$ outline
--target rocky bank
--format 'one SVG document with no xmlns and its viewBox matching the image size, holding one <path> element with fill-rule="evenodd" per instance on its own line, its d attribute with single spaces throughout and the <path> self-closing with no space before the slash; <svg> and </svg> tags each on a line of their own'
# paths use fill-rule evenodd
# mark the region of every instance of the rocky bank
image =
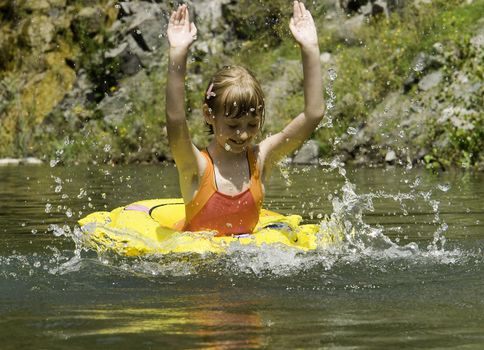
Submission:
<svg viewBox="0 0 484 350">
<path fill-rule="evenodd" d="M 69 162 L 150 162 L 169 159 L 164 122 L 164 86 L 167 44 L 165 34 L 170 6 L 162 1 L 0 0 L 0 157 L 30 157 Z M 483 137 L 482 102 L 483 23 L 476 24 L 472 37 L 463 43 L 436 42 L 426 51 L 417 54 L 402 84 L 389 90 L 383 99 L 375 101 L 368 92 L 362 102 L 373 107 L 364 117 L 354 118 L 345 114 L 347 105 L 352 103 L 352 95 L 326 96 L 334 107 L 327 112 L 336 125 L 339 118 L 347 120 L 347 129 L 318 135 L 294 158 L 299 163 L 316 163 L 321 149 L 324 157 L 338 156 L 345 161 L 363 165 L 389 163 L 413 164 L 422 163 L 432 167 L 445 167 L 454 165 L 483 167 L 482 144 Z M 192 50 L 187 99 L 194 141 L 202 146 L 208 139 L 199 116 L 199 101 L 208 77 L 217 65 L 233 61 L 237 51 L 260 43 L 256 39 L 261 32 L 269 34 L 263 45 L 269 53 L 285 40 L 286 13 L 282 13 L 280 1 L 263 3 L 256 6 L 249 1 L 203 0 L 188 2 L 193 11 L 200 35 Z M 325 0 L 312 5 L 320 31 L 331 34 L 333 42 L 357 46 L 361 29 L 377 21 L 383 21 L 411 6 L 425 6 L 426 1 L 405 2 L 397 0 Z M 288 113 L 287 106 L 280 103 L 281 96 L 300 96 L 301 72 L 299 59 L 282 57 L 273 60 L 265 67 L 250 67 L 262 74 L 262 82 L 267 100 L 267 133 L 279 129 L 287 120 L 269 117 Z M 321 63 L 326 70 L 343 71 L 336 48 L 322 48 Z M 372 62 L 370 69 L 379 69 L 380 62 Z M 332 78 L 328 75 L 325 80 L 329 85 Z M 473 2 L 463 1 L 461 7 Z"/>
</svg>

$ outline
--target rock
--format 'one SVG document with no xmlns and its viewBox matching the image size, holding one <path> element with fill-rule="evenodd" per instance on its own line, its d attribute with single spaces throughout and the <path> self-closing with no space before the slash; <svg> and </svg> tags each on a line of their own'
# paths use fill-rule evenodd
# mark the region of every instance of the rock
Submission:
<svg viewBox="0 0 484 350">
<path fill-rule="evenodd" d="M 216 55 L 221 55 L 223 52 L 225 47 L 226 47 L 223 42 L 224 41 L 219 39 L 221 38 L 215 37 L 203 41 L 199 40 L 194 43 L 194 50 L 213 56 Z"/>
<path fill-rule="evenodd" d="M 366 23 L 366 19 L 364 15 L 360 15 L 354 16 L 345 21 L 337 26 L 339 35 L 342 39 L 347 42 L 356 42 L 358 38 L 357 38 L 362 26 Z"/>
<path fill-rule="evenodd" d="M 130 45 L 128 42 L 124 42 L 117 47 L 105 53 L 105 58 L 114 58 L 120 62 L 119 70 L 122 76 L 128 76 L 133 75 L 140 71 L 142 67 L 141 61 L 137 55 L 133 53 L 129 46 L 133 46 L 133 44 Z M 122 78 L 120 76 L 116 78 Z"/>
<path fill-rule="evenodd" d="M 60 52 L 50 52 L 45 55 L 45 59 L 48 69 L 44 72 L 35 75 L 25 86 L 22 92 L 21 100 L 24 107 L 30 106 L 35 109 L 36 120 L 40 122 L 64 97 L 66 93 L 72 89 L 76 76 L 74 71 L 65 64 L 65 56 Z"/>
<path fill-rule="evenodd" d="M 131 10 L 131 3 L 129 2 L 119 2 L 118 5 L 119 5 L 120 15 L 121 17 L 128 16 L 132 15 L 133 13 Z"/>
<path fill-rule="evenodd" d="M 89 35 L 87 36 L 93 37 L 102 30 L 106 19 L 106 16 L 102 9 L 98 7 L 85 7 L 78 13 L 72 22 L 71 27 L 76 39 L 78 40 L 82 40 L 84 35 Z"/>
<path fill-rule="evenodd" d="M 444 54 L 444 47 L 442 43 L 438 42 L 437 42 L 431 47 L 434 49 L 435 53 L 439 54 L 440 55 Z"/>
<path fill-rule="evenodd" d="M 404 7 L 406 2 L 401 0 L 385 0 L 386 4 L 389 11 L 392 12 L 403 8 Z"/>
<path fill-rule="evenodd" d="M 117 47 L 105 52 L 104 56 L 106 57 L 104 58 L 118 58 L 122 56 L 127 49 L 128 48 L 128 44 L 126 42 L 121 44 Z"/>
<path fill-rule="evenodd" d="M 65 8 L 67 4 L 67 1 L 65 0 L 48 0 L 49 3 L 52 9 L 52 7 L 61 8 Z"/>
<path fill-rule="evenodd" d="M 421 51 L 414 59 L 412 63 L 412 71 L 403 84 L 404 92 L 408 92 L 412 87 L 415 84 L 419 81 L 421 76 L 427 71 L 431 68 L 437 69 L 445 65 L 445 60 L 443 56 L 443 46 L 439 43 L 435 43 L 433 47 L 436 55 L 429 55 Z"/>
<path fill-rule="evenodd" d="M 263 83 L 262 89 L 265 93 L 266 109 L 266 115 L 284 115 L 285 113 L 283 105 L 281 102 L 281 98 L 291 94 L 298 89 L 302 80 L 302 75 L 301 64 L 299 60 L 291 60 L 281 59 L 272 65 L 272 70 L 273 74 L 271 79 Z M 265 123 L 271 130 L 282 130 L 287 121 L 282 118 L 266 118 Z"/>
<path fill-rule="evenodd" d="M 154 88 L 150 81 L 150 79 L 144 69 L 136 74 L 125 79 L 123 87 L 122 87 L 111 96 L 105 97 L 98 105 L 98 110 L 102 112 L 106 124 L 111 127 L 115 127 L 122 123 L 125 117 L 133 112 L 133 96 L 138 96 L 137 100 L 147 104 L 154 100 Z"/>
<path fill-rule="evenodd" d="M 415 72 L 420 73 L 424 72 L 427 68 L 428 64 L 428 56 L 425 52 L 421 52 L 417 54 L 412 63 L 412 70 Z"/>
<path fill-rule="evenodd" d="M 18 165 L 20 164 L 20 160 L 19 159 L 9 158 L 2 158 L 4 159 L 0 159 L 0 166 L 14 165 Z"/>
<path fill-rule="evenodd" d="M 222 20 L 222 11 L 223 7 L 231 2 L 231 0 L 202 0 L 196 2 L 196 13 L 197 19 L 201 25 L 199 30 L 202 32 L 216 32 L 220 31 Z"/>
<path fill-rule="evenodd" d="M 431 73 L 425 76 L 419 81 L 418 85 L 419 89 L 423 91 L 427 91 L 439 85 L 443 78 L 443 74 L 440 70 Z"/>
<path fill-rule="evenodd" d="M 429 4 L 433 1 L 431 0 L 414 0 L 414 2 L 415 6 L 419 7 L 420 6 L 423 4 Z"/>
<path fill-rule="evenodd" d="M 371 2 L 367 2 L 366 4 L 360 6 L 358 10 L 358 12 L 365 16 L 369 16 L 372 15 L 373 9 L 372 11 L 372 7 L 373 7 Z"/>
<path fill-rule="evenodd" d="M 366 5 L 371 5 L 371 3 L 367 0 L 339 0 L 339 4 L 342 9 L 347 13 L 352 14 L 350 13 L 360 12 L 361 7 Z"/>
<path fill-rule="evenodd" d="M 319 152 L 319 146 L 315 140 L 309 140 L 302 146 L 293 158 L 292 162 L 295 164 L 318 164 Z"/>
<path fill-rule="evenodd" d="M 332 32 L 332 33 L 337 40 L 343 41 L 348 44 L 354 44 L 358 42 L 358 34 L 361 30 L 361 27 L 367 22 L 367 18 L 364 15 L 360 14 L 355 15 L 348 18 L 347 16 L 342 14 L 338 14 L 338 16 L 331 20 L 325 23 L 325 28 L 328 32 Z"/>
<path fill-rule="evenodd" d="M 42 160 L 39 159 L 34 157 L 27 157 L 20 160 L 20 164 L 27 165 L 38 165 L 43 164 Z"/>
<path fill-rule="evenodd" d="M 158 48 L 166 45 L 166 40 L 162 37 L 166 36 L 166 30 L 168 23 L 168 11 L 163 11 L 163 9 L 160 5 L 143 2 L 135 2 L 130 3 L 129 10 L 132 15 L 128 28 L 129 31 L 140 47 L 141 48 L 146 51 L 154 51 Z"/>
<path fill-rule="evenodd" d="M 481 33 L 475 36 L 470 39 L 470 43 L 477 49 L 484 49 L 484 33 Z"/>
<path fill-rule="evenodd" d="M 46 0 L 26 0 L 23 5 L 22 8 L 28 11 L 39 11 L 48 10 L 50 6 L 49 2 Z"/>
<path fill-rule="evenodd" d="M 385 162 L 390 163 L 392 163 L 397 159 L 396 154 L 393 150 L 388 150 L 385 156 Z"/>
<path fill-rule="evenodd" d="M 138 45 L 138 41 L 135 40 L 133 36 L 129 36 L 125 39 L 128 45 L 130 55 L 136 58 L 131 58 L 130 62 L 123 63 L 125 65 L 129 65 L 136 73 L 143 68 L 146 68 L 153 64 L 157 63 L 155 57 L 149 52 L 144 50 Z M 128 75 L 132 75 L 134 73 L 128 73 Z"/>
<path fill-rule="evenodd" d="M 47 16 L 41 15 L 39 16 L 33 16 L 30 20 L 25 22 L 22 29 L 20 38 L 22 42 L 33 48 L 37 49 L 42 52 L 49 50 L 55 35 L 55 28 L 50 19 Z"/>
<path fill-rule="evenodd" d="M 388 7 L 386 2 L 381 0 L 378 0 L 374 2 L 372 7 L 371 14 L 373 16 L 381 15 L 382 14 L 386 16 L 387 17 L 389 17 L 389 12 Z"/>
<path fill-rule="evenodd" d="M 123 121 L 126 114 L 132 110 L 132 102 L 128 91 L 124 88 L 120 88 L 116 93 L 111 96 L 105 97 L 98 105 L 98 109 L 102 112 L 104 116 L 104 120 L 106 124 L 112 127 L 116 127 Z"/>
<path fill-rule="evenodd" d="M 388 17 L 390 12 L 402 8 L 404 5 L 404 1 L 398 0 L 339 0 L 339 4 L 341 9 L 348 14 L 358 13 L 364 15 L 365 17 L 381 15 L 382 14 Z"/>
<path fill-rule="evenodd" d="M 403 84 L 403 89 L 405 93 L 409 91 L 412 87 L 413 85 L 417 83 L 419 79 L 418 76 L 426 67 L 426 65 L 427 55 L 423 53 L 419 53 L 414 59 L 412 63 L 412 70 L 409 75 L 406 79 Z"/>
<path fill-rule="evenodd" d="M 359 154 L 352 162 L 353 165 L 358 166 L 367 166 L 371 164 L 371 162 L 368 156 L 364 154 Z"/>
<path fill-rule="evenodd" d="M 320 61 L 323 63 L 330 63 L 332 59 L 332 57 L 330 53 L 328 52 L 325 52 L 321 53 L 320 57 Z"/>
</svg>

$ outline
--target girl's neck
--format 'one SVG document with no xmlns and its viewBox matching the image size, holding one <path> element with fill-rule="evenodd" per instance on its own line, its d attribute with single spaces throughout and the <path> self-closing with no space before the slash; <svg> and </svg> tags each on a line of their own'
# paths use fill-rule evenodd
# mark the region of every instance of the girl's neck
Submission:
<svg viewBox="0 0 484 350">
<path fill-rule="evenodd" d="M 215 139 L 206 147 L 213 161 L 219 165 L 222 163 L 229 163 L 231 164 L 239 162 L 245 162 L 247 158 L 247 150 L 237 153 L 227 150 L 217 143 Z"/>
</svg>

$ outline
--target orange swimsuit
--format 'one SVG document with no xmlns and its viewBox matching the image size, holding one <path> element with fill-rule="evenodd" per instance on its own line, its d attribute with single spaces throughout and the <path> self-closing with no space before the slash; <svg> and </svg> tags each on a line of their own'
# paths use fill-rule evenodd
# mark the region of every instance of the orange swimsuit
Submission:
<svg viewBox="0 0 484 350">
<path fill-rule="evenodd" d="M 260 175 L 253 149 L 247 151 L 250 173 L 250 183 L 249 188 L 240 193 L 233 196 L 219 192 L 216 187 L 214 167 L 213 162 L 209 154 L 206 150 L 202 151 L 207 161 L 207 166 L 200 183 L 199 189 L 194 198 L 190 202 L 185 205 L 186 219 L 183 230 L 190 231 L 217 230 L 219 236 L 233 235 L 247 233 L 251 233 L 257 224 L 262 203 L 263 196 Z"/>
</svg>

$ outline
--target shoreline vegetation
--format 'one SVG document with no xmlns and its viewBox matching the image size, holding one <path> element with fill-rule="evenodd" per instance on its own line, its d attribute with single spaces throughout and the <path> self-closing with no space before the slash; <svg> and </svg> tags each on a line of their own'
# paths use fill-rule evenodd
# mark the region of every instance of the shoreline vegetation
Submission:
<svg viewBox="0 0 484 350">
<path fill-rule="evenodd" d="M 295 163 L 318 164 L 318 160 L 332 159 L 359 166 L 394 164 L 405 166 L 420 165 L 434 170 L 456 168 L 484 170 L 484 119 L 483 115 L 484 75 L 484 0 L 356 1 L 326 0 L 308 4 L 320 32 L 321 63 L 325 73 L 327 110 L 324 122 L 294 159 Z M 16 2 L 0 1 L 0 164 L 25 164 L 43 162 L 51 165 L 85 163 L 109 164 L 149 163 L 171 160 L 166 139 L 164 97 L 167 45 L 165 36 L 167 16 L 172 7 L 164 2 L 131 1 L 27 0 Z M 190 2 L 200 34 L 189 61 L 190 78 L 187 82 L 187 109 L 194 143 L 203 148 L 209 137 L 201 117 L 201 103 L 209 76 L 223 64 L 241 64 L 253 70 L 263 86 L 267 107 L 264 135 L 278 130 L 303 107 L 300 62 L 295 44 L 289 35 L 288 20 L 291 7 L 283 0 L 255 2 L 247 0 Z"/>
</svg>

